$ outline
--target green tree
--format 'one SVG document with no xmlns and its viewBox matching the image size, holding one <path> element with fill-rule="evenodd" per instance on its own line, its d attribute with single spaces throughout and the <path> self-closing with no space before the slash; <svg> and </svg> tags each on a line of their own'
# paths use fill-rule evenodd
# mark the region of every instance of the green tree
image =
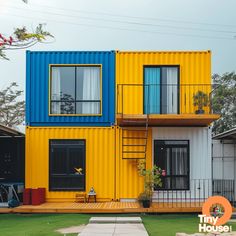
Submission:
<svg viewBox="0 0 236 236">
<path fill-rule="evenodd" d="M 218 84 L 218 87 L 214 90 L 213 95 L 212 102 L 212 106 L 214 113 L 218 113 L 222 115 L 219 119 L 213 123 L 213 133 L 216 134 L 226 131 L 236 126 L 236 76 L 235 72 L 230 72 L 232 73 L 226 73 L 221 76 L 217 74 L 212 75 L 213 82 L 214 84 Z"/>
<path fill-rule="evenodd" d="M 6 88 L 1 91 L 0 92 L 0 123 L 6 126 L 11 127 L 16 127 L 16 126 L 21 124 L 24 120 L 25 106 L 25 102 L 21 98 L 23 91 L 16 88 L 18 87 L 17 83 L 13 82 Z"/>
<path fill-rule="evenodd" d="M 24 49 L 28 48 L 38 43 L 46 41 L 48 37 L 53 37 L 50 33 L 44 30 L 43 29 L 43 24 L 39 24 L 36 28 L 34 32 L 28 32 L 26 28 L 27 27 L 16 28 L 13 33 L 13 35 L 8 37 L 2 34 L 0 34 L 0 59 L 8 59 L 6 55 L 5 51 L 9 50 Z"/>
</svg>

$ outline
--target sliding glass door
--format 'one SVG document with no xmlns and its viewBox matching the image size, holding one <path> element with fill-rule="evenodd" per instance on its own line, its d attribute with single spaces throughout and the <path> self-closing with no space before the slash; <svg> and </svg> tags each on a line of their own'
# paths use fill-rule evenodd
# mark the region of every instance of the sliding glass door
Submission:
<svg viewBox="0 0 236 236">
<path fill-rule="evenodd" d="M 144 70 L 144 114 L 177 114 L 179 110 L 179 81 L 178 83 L 179 77 L 179 67 L 175 66 L 167 67 L 169 66 L 159 66 L 155 67 L 145 67 Z"/>
</svg>

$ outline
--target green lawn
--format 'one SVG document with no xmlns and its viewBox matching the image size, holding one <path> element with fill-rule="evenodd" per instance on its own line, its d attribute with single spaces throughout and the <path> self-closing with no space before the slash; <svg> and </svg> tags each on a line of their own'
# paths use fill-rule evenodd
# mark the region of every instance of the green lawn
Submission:
<svg viewBox="0 0 236 236">
<path fill-rule="evenodd" d="M 63 235 L 55 232 L 56 229 L 68 227 L 73 226 L 77 226 L 82 224 L 86 224 L 91 216 L 92 215 L 80 214 L 0 214 L 0 236 L 34 236 Z"/>
<path fill-rule="evenodd" d="M 0 214 L 0 235 L 7 236 L 36 236 L 57 235 L 61 235 L 55 232 L 56 229 L 68 227 L 72 226 L 76 226 L 87 223 L 90 217 L 100 215 L 78 214 Z M 140 215 L 148 232 L 152 236 L 175 236 L 175 232 L 181 232 L 192 233 L 197 232 L 198 228 L 198 224 L 199 220 L 196 214 L 162 214 L 157 215 Z M 236 228 L 236 224 L 232 224 L 234 231 Z M 108 216 L 115 216 L 113 215 L 105 215 Z"/>
</svg>

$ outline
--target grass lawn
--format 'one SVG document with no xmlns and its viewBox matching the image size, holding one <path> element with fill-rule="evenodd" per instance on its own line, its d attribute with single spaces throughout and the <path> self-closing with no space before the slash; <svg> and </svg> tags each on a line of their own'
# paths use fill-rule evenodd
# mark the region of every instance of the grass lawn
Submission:
<svg viewBox="0 0 236 236">
<path fill-rule="evenodd" d="M 88 223 L 89 218 L 93 216 L 104 216 L 104 215 L 80 214 L 0 214 L 0 235 L 9 236 L 17 235 L 18 236 L 36 236 L 57 235 L 61 235 L 55 231 L 56 229 L 79 225 Z M 180 232 L 193 233 L 198 231 L 198 219 L 197 214 L 160 214 L 158 215 L 140 215 L 148 232 L 152 236 L 175 236 L 175 232 Z M 233 230 L 236 230 L 236 223 L 233 224 Z M 107 216 L 115 216 L 113 215 L 106 215 Z M 118 216 L 123 216 L 121 215 L 115 215 Z"/>
</svg>

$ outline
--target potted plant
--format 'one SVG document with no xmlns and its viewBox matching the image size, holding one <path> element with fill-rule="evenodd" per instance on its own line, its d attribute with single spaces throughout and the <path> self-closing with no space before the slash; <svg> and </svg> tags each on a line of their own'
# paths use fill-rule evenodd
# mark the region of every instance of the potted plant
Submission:
<svg viewBox="0 0 236 236">
<path fill-rule="evenodd" d="M 161 187 L 162 185 L 161 177 L 166 175 L 165 170 L 163 170 L 155 165 L 150 169 L 146 169 L 146 164 L 145 160 L 139 160 L 138 165 L 138 171 L 139 175 L 144 177 L 144 192 L 143 192 L 140 194 L 138 199 L 142 204 L 144 208 L 149 208 L 151 204 L 151 201 L 153 193 L 153 189 L 158 186 Z"/>
<path fill-rule="evenodd" d="M 149 208 L 151 204 L 151 196 L 147 193 L 145 191 L 141 193 L 140 194 L 138 198 L 139 202 L 142 204 L 143 208 Z"/>
<path fill-rule="evenodd" d="M 194 112 L 197 114 L 203 114 L 206 112 L 202 109 L 205 107 L 209 105 L 209 98 L 207 94 L 202 91 L 198 91 L 193 97 L 194 102 L 194 106 L 197 106 L 198 108 L 199 109 Z"/>
</svg>

